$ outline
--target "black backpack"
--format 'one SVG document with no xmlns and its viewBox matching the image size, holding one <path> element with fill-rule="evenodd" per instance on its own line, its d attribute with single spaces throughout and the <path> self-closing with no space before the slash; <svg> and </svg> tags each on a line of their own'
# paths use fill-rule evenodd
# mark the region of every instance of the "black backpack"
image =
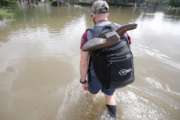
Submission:
<svg viewBox="0 0 180 120">
<path fill-rule="evenodd" d="M 133 55 L 130 49 L 128 38 L 125 36 L 120 38 L 121 40 L 117 43 L 108 48 L 102 48 L 97 50 L 91 51 L 90 56 L 90 61 L 88 73 L 89 74 L 88 76 L 89 80 L 94 79 L 94 76 L 91 74 L 92 68 L 97 78 L 102 84 L 106 89 L 113 88 L 119 88 L 127 85 L 133 82 L 135 78 L 134 75 Z M 107 32 L 116 31 L 114 30 L 118 27 L 116 25 L 112 24 L 104 26 L 103 27 L 97 30 L 95 28 L 88 31 L 92 36 L 97 37 L 101 36 L 103 33 Z"/>
</svg>

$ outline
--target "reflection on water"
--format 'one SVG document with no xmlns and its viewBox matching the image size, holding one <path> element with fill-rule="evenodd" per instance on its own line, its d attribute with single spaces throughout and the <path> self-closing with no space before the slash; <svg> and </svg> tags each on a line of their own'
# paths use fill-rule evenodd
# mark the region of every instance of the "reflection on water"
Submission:
<svg viewBox="0 0 180 120">
<path fill-rule="evenodd" d="M 77 7 L 52 8 L 47 6 L 34 9 L 27 10 L 19 13 L 18 19 L 0 30 L 0 107 L 0 119 L 5 120 L 25 120 L 23 119 L 35 120 L 99 120 L 103 118 L 105 109 L 105 102 L 102 94 L 97 95 L 96 97 L 83 95 L 79 82 L 79 45 L 81 36 L 86 27 L 92 25 L 89 19 L 89 8 Z M 128 8 L 111 8 L 111 20 L 120 23 L 137 22 L 139 26 L 137 30 L 129 32 L 132 37 L 132 47 L 135 57 L 135 65 L 136 79 L 135 83 L 125 88 L 117 90 L 116 94 L 118 106 L 118 120 L 180 120 L 180 90 L 179 86 L 180 56 L 180 40 L 179 42 L 180 34 L 178 33 L 180 26 L 180 21 L 176 17 L 165 15 L 161 12 L 153 13 L 147 13 Z"/>
</svg>

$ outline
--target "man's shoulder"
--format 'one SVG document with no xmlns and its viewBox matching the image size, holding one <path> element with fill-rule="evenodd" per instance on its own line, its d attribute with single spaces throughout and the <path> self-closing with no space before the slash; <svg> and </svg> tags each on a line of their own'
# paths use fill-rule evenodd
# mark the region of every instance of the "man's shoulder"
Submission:
<svg viewBox="0 0 180 120">
<path fill-rule="evenodd" d="M 81 39 L 81 43 L 80 47 L 81 49 L 83 45 L 87 42 L 89 37 L 88 37 L 91 30 L 91 28 L 87 28 L 83 33 Z"/>
<path fill-rule="evenodd" d="M 83 39 L 87 39 L 87 37 L 90 31 L 91 33 L 93 29 L 94 28 L 88 28 L 83 32 L 82 37 Z"/>
</svg>

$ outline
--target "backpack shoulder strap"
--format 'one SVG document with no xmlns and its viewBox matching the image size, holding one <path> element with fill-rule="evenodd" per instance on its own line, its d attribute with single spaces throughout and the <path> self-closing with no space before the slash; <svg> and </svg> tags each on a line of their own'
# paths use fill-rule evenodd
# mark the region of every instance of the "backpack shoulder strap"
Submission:
<svg viewBox="0 0 180 120">
<path fill-rule="evenodd" d="M 94 30 L 92 28 L 88 28 L 87 31 L 87 40 L 89 40 L 93 38 L 94 38 Z"/>
</svg>

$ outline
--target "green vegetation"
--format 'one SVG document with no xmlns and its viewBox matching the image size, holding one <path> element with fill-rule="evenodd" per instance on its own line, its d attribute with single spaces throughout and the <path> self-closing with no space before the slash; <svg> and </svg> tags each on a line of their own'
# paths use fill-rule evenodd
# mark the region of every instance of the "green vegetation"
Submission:
<svg viewBox="0 0 180 120">
<path fill-rule="evenodd" d="M 168 6 L 169 5 L 169 1 L 171 0 L 144 0 L 144 3 L 149 4 L 157 5 L 164 6 Z"/>
<path fill-rule="evenodd" d="M 144 0 L 145 3 L 160 4 L 163 5 L 168 5 L 172 7 L 180 7 L 180 0 Z"/>
<path fill-rule="evenodd" d="M 0 7 L 9 7 L 10 6 L 15 5 L 17 0 L 0 0 Z"/>
<path fill-rule="evenodd" d="M 169 3 L 170 6 L 175 7 L 180 7 L 180 0 L 170 0 Z"/>
<path fill-rule="evenodd" d="M 136 2 L 137 4 L 137 6 L 144 6 L 146 8 L 155 8 L 162 7 L 166 9 L 176 11 L 180 9 L 180 0 L 107 0 L 111 5 L 124 6 L 134 6 Z M 2 20 L 4 18 L 8 19 L 9 18 L 13 18 L 13 12 L 17 7 L 17 2 L 18 2 L 22 3 L 19 5 L 23 5 L 27 7 L 33 7 L 37 5 L 42 0 L 0 0 L 0 20 Z M 57 1 L 59 1 L 59 5 L 68 3 L 73 4 L 79 4 L 88 3 L 90 5 L 92 0 L 44 0 L 45 2 L 49 1 L 51 5 L 57 6 Z"/>
<path fill-rule="evenodd" d="M 7 19 L 12 19 L 14 15 L 11 9 L 14 8 L 15 4 L 16 6 L 16 1 L 18 0 L 0 0 L 0 20 Z"/>
<path fill-rule="evenodd" d="M 0 9 L 0 20 L 5 19 L 3 18 L 9 19 L 13 18 L 14 14 L 13 13 L 6 9 Z"/>
<path fill-rule="evenodd" d="M 167 13 L 173 14 L 173 15 L 177 14 L 180 15 L 180 0 L 170 0 L 169 2 L 169 6 L 171 6 L 167 8 Z"/>
</svg>

